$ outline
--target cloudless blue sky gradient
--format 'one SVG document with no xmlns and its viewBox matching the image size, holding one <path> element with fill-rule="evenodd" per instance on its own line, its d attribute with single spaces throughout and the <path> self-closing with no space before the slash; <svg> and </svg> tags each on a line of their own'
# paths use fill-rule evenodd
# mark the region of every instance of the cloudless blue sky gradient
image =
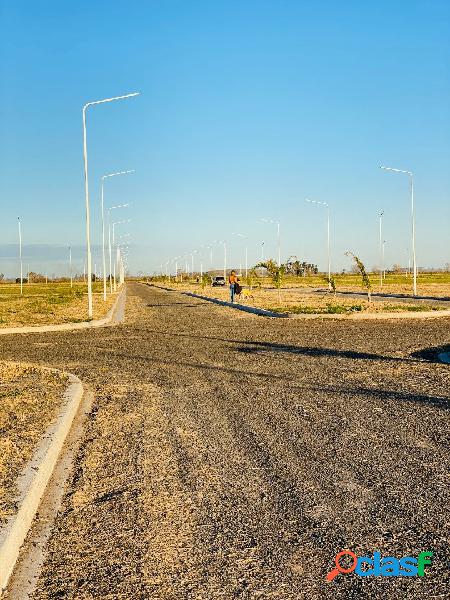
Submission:
<svg viewBox="0 0 450 600">
<path fill-rule="evenodd" d="M 292 254 L 326 269 L 326 212 L 303 202 L 307 196 L 331 205 L 333 269 L 350 268 L 346 249 L 359 254 L 369 267 L 379 264 L 377 212 L 385 210 L 386 264 L 404 263 L 411 249 L 408 177 L 380 172 L 381 163 L 415 172 L 417 219 L 417 254 L 419 267 L 441 266 L 450 261 L 450 8 L 449 0 L 357 1 L 246 0 L 48 1 L 0 0 L 0 191 L 1 213 L 0 272 L 17 273 L 17 215 L 22 215 L 26 260 L 32 270 L 64 271 L 68 245 L 72 246 L 79 271 L 84 256 L 84 194 L 81 109 L 85 102 L 140 90 L 141 97 L 88 109 L 88 136 L 94 260 L 100 264 L 100 178 L 103 173 L 136 168 L 136 174 L 107 181 L 106 204 L 133 203 L 119 215 L 133 221 L 120 229 L 131 233 L 132 246 L 130 260 L 132 271 L 154 272 L 168 259 L 225 238 L 229 244 L 229 267 L 244 262 L 243 241 L 231 235 L 234 231 L 248 236 L 250 262 L 259 261 L 261 241 L 265 241 L 266 255 L 276 257 L 275 226 L 260 222 L 261 217 L 281 221 L 283 260 Z M 214 251 L 215 267 L 222 265 L 222 250 L 218 245 Z M 209 252 L 203 252 L 204 268 L 209 267 Z"/>
</svg>

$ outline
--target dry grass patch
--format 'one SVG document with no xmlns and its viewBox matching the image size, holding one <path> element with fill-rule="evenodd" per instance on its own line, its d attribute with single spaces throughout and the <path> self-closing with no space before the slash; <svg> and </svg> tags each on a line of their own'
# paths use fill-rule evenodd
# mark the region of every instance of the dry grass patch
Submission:
<svg viewBox="0 0 450 600">
<path fill-rule="evenodd" d="M 61 374 L 18 363 L 0 363 L 0 524 L 6 521 L 8 517 L 16 512 L 18 491 L 17 480 L 20 473 L 32 456 L 35 449 L 44 432 L 54 417 L 61 403 L 63 393 L 67 386 L 68 378 Z"/>
<path fill-rule="evenodd" d="M 24 286 L 24 293 L 20 296 L 20 286 L 12 285 L 0 285 L 0 328 L 39 325 L 58 324 L 87 321 L 87 289 L 85 284 L 76 284 L 71 288 L 69 284 L 30 284 Z M 106 303 L 103 299 L 101 284 L 95 283 L 94 288 L 93 301 L 94 319 L 104 318 L 112 306 L 117 296 L 108 294 Z"/>
<path fill-rule="evenodd" d="M 373 313 L 386 312 L 421 312 L 448 309 L 449 305 L 441 304 L 429 304 L 423 301 L 398 301 L 394 298 L 383 301 L 377 300 L 370 303 L 361 298 L 341 297 L 325 292 L 321 294 L 313 294 L 306 289 L 286 289 L 279 291 L 272 288 L 255 288 L 248 291 L 248 295 L 236 298 L 236 302 L 277 312 L 290 312 L 296 314 L 351 314 L 357 312 Z M 229 288 L 207 286 L 203 288 L 199 285 L 189 284 L 172 284 L 175 290 L 188 291 L 221 300 L 229 301 Z"/>
</svg>

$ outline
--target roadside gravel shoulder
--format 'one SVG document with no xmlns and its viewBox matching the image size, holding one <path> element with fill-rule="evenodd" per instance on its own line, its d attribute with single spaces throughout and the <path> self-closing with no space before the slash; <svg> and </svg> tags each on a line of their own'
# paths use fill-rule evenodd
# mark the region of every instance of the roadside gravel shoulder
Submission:
<svg viewBox="0 0 450 600">
<path fill-rule="evenodd" d="M 61 404 L 64 392 L 68 384 L 67 376 L 59 372 L 40 368 L 29 364 L 2 362 L 0 366 L 1 395 L 0 412 L 0 525 L 5 523 L 7 519 L 17 511 L 18 481 L 19 474 L 30 459 L 38 443 L 48 426 L 56 416 Z"/>
</svg>

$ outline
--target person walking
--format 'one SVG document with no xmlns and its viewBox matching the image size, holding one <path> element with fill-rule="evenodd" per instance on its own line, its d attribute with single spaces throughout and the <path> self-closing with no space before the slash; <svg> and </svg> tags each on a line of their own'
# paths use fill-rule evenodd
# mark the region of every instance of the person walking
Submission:
<svg viewBox="0 0 450 600">
<path fill-rule="evenodd" d="M 230 298 L 230 302 L 233 303 L 236 290 L 236 285 L 238 284 L 239 280 L 234 270 L 232 270 L 229 277 Z"/>
</svg>

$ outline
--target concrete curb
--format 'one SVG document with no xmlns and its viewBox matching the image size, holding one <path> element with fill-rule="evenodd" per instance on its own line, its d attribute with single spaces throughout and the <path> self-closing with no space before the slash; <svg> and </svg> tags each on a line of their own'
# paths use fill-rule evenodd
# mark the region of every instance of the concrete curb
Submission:
<svg viewBox="0 0 450 600">
<path fill-rule="evenodd" d="M 26 333 L 45 332 L 66 331 L 99 327 L 109 324 L 112 321 L 119 303 L 125 296 L 126 287 L 124 287 L 117 297 L 113 305 L 104 318 L 91 321 L 86 321 L 75 323 L 67 323 L 55 325 L 30 326 L 18 327 L 0 328 L 0 335 L 6 335 Z"/>
<path fill-rule="evenodd" d="M 371 292 L 372 297 L 381 298 L 387 298 L 407 300 L 426 300 L 440 302 L 450 302 L 450 297 L 446 296 L 431 296 L 419 295 L 415 296 L 399 293 Z M 359 297 L 360 296 L 367 296 L 367 293 L 361 292 L 349 291 L 343 290 L 339 291 L 339 290 L 335 293 L 338 295 L 347 295 Z M 319 293 L 328 293 L 328 289 L 318 288 L 313 291 Z"/>
<path fill-rule="evenodd" d="M 18 512 L 10 518 L 0 533 L 0 595 L 4 592 L 11 576 L 18 558 L 21 547 L 27 535 L 40 504 L 43 494 L 50 479 L 80 405 L 83 395 L 83 386 L 81 381 L 74 375 L 57 370 L 41 367 L 47 370 L 62 373 L 69 377 L 69 385 L 63 397 L 62 409 L 55 422 L 48 427 L 31 460 L 23 472 L 20 481 L 20 504 Z"/>
<path fill-rule="evenodd" d="M 288 318 L 290 317 L 289 313 L 279 313 L 268 310 L 250 306 L 237 303 L 233 303 L 206 296 L 200 295 L 194 293 L 181 291 L 181 294 L 209 301 L 213 303 L 243 311 L 258 315 L 275 318 Z"/>
<path fill-rule="evenodd" d="M 450 310 L 407 312 L 364 313 L 358 313 L 358 312 L 342 314 L 328 313 L 301 313 L 297 314 L 293 313 L 279 313 L 268 310 L 235 303 L 231 303 L 206 296 L 156 285 L 155 284 L 145 283 L 147 285 L 168 291 L 174 291 L 181 294 L 205 300 L 217 304 L 243 311 L 267 317 L 308 320 L 309 319 L 364 320 L 385 320 L 408 319 L 450 318 Z"/>
<path fill-rule="evenodd" d="M 349 320 L 353 321 L 360 320 L 385 320 L 408 319 L 422 319 L 446 317 L 450 319 L 450 310 L 443 310 L 439 311 L 397 312 L 369 313 L 357 312 L 342 314 L 324 313 L 326 314 L 302 314 L 288 313 L 290 319 L 313 319 L 315 318 Z"/>
</svg>

